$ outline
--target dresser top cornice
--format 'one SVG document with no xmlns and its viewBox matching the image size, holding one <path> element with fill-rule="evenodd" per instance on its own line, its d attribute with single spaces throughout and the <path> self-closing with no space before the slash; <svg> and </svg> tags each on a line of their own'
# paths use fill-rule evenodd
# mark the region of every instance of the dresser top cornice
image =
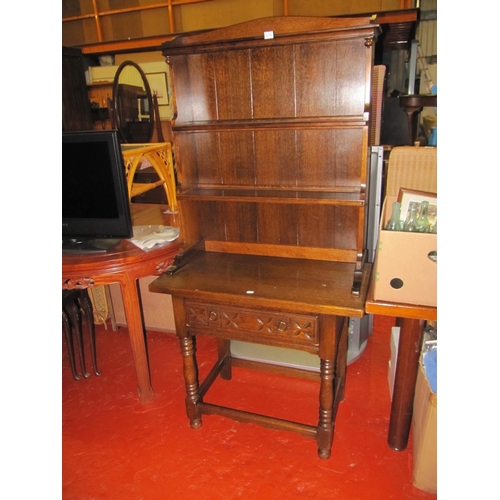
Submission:
<svg viewBox="0 0 500 500">
<path fill-rule="evenodd" d="M 196 33 L 180 35 L 162 44 L 162 49 L 165 56 L 174 53 L 183 53 L 182 49 L 190 49 L 186 52 L 194 51 L 197 47 L 207 49 L 211 46 L 216 50 L 224 48 L 224 44 L 229 43 L 234 45 L 243 43 L 274 44 L 282 42 L 289 43 L 291 37 L 302 38 L 306 41 L 312 36 L 316 41 L 324 37 L 328 38 L 333 35 L 339 37 L 345 36 L 350 37 L 364 35 L 371 39 L 376 39 L 381 32 L 380 26 L 372 21 L 371 17 L 341 18 L 315 17 L 283 16 L 261 18 L 226 27 Z"/>
</svg>

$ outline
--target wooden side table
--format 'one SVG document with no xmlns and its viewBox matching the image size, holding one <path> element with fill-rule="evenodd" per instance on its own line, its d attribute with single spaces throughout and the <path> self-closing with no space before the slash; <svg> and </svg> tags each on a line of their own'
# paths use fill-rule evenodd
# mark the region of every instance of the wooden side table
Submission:
<svg viewBox="0 0 500 500">
<path fill-rule="evenodd" d="M 395 450 L 400 451 L 406 449 L 410 430 L 413 410 L 413 401 L 420 354 L 421 350 L 423 329 L 425 320 L 437 320 L 437 307 L 422 306 L 384 301 L 375 301 L 373 297 L 374 287 L 374 280 L 372 275 L 365 305 L 365 310 L 367 314 L 381 315 L 395 317 L 400 330 L 399 344 L 389 427 L 388 438 L 388 445 Z"/>
<path fill-rule="evenodd" d="M 154 396 L 150 376 L 145 334 L 143 324 L 141 304 L 137 282 L 140 278 L 163 273 L 173 262 L 175 257 L 179 252 L 179 244 L 178 240 L 148 251 L 144 251 L 128 240 L 123 240 L 119 245 L 105 253 L 91 254 L 63 254 L 62 263 L 62 290 L 81 289 L 114 283 L 119 283 L 122 293 L 127 324 L 138 382 L 138 391 L 141 403 L 146 403 L 152 400 Z M 132 217 L 135 225 L 146 224 L 161 224 L 177 226 L 174 216 L 162 216 L 160 207 L 156 205 L 137 206 L 132 205 Z"/>
<path fill-rule="evenodd" d="M 354 264 L 252 255 L 246 255 L 200 251 L 173 275 L 164 274 L 149 285 L 149 291 L 172 294 L 176 331 L 180 341 L 186 390 L 186 409 L 192 429 L 202 425 L 202 414 L 218 414 L 238 421 L 255 423 L 269 428 L 293 431 L 317 441 L 319 458 L 330 457 L 337 405 L 343 399 L 347 352 L 347 317 L 362 317 L 371 265 L 366 264 L 361 281 L 360 296 L 351 293 Z M 319 421 L 317 425 L 308 425 L 208 403 L 203 398 L 216 378 L 231 379 L 231 366 L 243 366 L 310 378 L 318 375 L 301 369 L 280 367 L 271 364 L 231 358 L 230 339 L 302 350 L 318 355 L 320 359 Z M 218 339 L 218 360 L 204 381 L 199 383 L 195 349 L 197 335 L 211 335 Z"/>
</svg>

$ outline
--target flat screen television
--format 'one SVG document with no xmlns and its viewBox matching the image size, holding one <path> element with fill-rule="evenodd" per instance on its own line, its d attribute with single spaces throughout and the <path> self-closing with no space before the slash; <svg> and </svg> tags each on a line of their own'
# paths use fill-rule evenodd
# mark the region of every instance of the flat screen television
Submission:
<svg viewBox="0 0 500 500">
<path fill-rule="evenodd" d="M 63 252 L 105 252 L 122 240 L 131 237 L 133 232 L 124 163 L 116 129 L 115 130 L 62 132 L 62 232 Z"/>
</svg>

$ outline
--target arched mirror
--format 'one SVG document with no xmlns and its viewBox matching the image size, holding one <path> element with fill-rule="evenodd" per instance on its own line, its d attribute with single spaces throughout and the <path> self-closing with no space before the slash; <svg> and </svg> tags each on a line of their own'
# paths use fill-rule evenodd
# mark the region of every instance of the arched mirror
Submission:
<svg viewBox="0 0 500 500">
<path fill-rule="evenodd" d="M 154 129 L 154 111 L 152 94 L 145 74 L 138 64 L 132 61 L 125 61 L 118 67 L 113 84 L 113 92 L 112 96 L 116 126 L 123 142 L 128 143 L 147 143 L 151 141 Z"/>
</svg>

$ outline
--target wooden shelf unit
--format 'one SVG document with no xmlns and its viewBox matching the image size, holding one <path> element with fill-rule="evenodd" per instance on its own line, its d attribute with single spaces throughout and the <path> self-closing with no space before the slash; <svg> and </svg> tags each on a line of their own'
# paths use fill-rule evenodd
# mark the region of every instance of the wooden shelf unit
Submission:
<svg viewBox="0 0 500 500">
<path fill-rule="evenodd" d="M 192 428 L 200 427 L 202 414 L 218 414 L 244 422 L 252 422 L 275 429 L 291 430 L 316 440 L 320 458 L 330 457 L 336 409 L 344 394 L 348 317 L 362 317 L 371 265 L 366 263 L 367 185 L 371 69 L 373 65 L 373 45 L 379 29 L 367 19 L 349 19 L 273 17 L 199 34 L 180 36 L 161 46 L 172 73 L 175 116 L 173 134 L 180 186 L 178 195 L 181 235 L 185 249 L 168 271 L 149 285 L 150 291 L 172 295 L 176 328 L 181 347 L 186 393 L 186 410 Z M 216 378 L 231 379 L 233 365 L 276 371 L 276 366 L 256 362 L 249 365 L 231 355 L 230 340 L 303 350 L 320 356 L 319 420 L 315 426 L 253 413 L 207 402 L 204 397 Z M 217 337 L 218 360 L 203 382 L 199 384 L 195 342 L 196 334 Z M 280 368 L 280 373 L 310 377 L 309 371 Z"/>
<path fill-rule="evenodd" d="M 365 259 L 366 210 L 371 71 L 373 64 L 373 45 L 379 30 L 368 18 L 350 19 L 306 18 L 289 17 L 261 19 L 201 34 L 178 37 L 162 46 L 173 77 L 175 116 L 173 124 L 174 144 L 180 187 L 178 198 L 181 207 L 182 233 L 187 248 L 203 240 L 216 246 L 244 253 L 249 244 L 279 257 L 284 247 L 297 246 L 300 257 L 317 254 L 317 248 L 333 250 L 334 259 L 355 261 L 357 270 L 362 269 Z"/>
</svg>

